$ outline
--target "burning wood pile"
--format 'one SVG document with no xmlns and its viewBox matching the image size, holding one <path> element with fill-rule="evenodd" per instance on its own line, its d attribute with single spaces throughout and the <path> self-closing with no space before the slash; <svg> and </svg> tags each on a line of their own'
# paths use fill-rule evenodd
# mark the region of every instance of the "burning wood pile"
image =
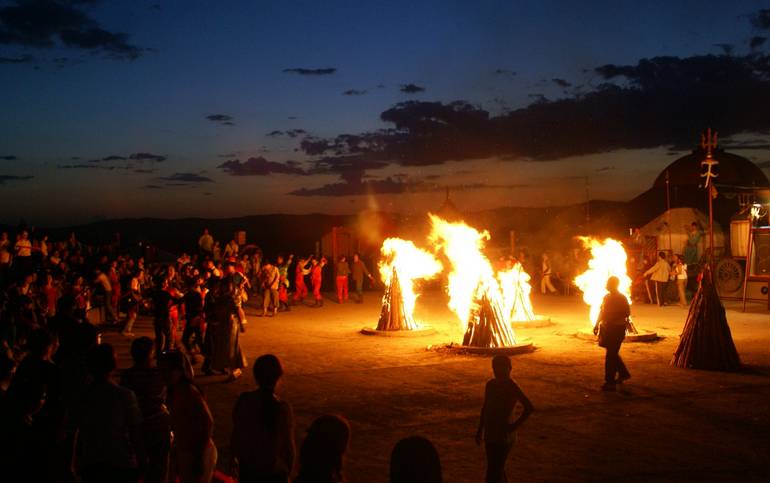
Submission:
<svg viewBox="0 0 770 483">
<path fill-rule="evenodd" d="M 434 246 L 445 255 L 452 267 L 452 272 L 448 274 L 447 289 L 450 298 L 449 306 L 461 321 L 464 330 L 463 347 L 498 348 L 515 346 L 517 342 L 511 324 L 511 315 L 510 306 L 506 306 L 500 286 L 490 263 L 481 251 L 489 237 L 488 231 L 480 232 L 462 222 L 451 223 L 434 215 L 430 215 L 432 228 L 430 239 Z"/>
<path fill-rule="evenodd" d="M 410 241 L 394 238 L 387 238 L 381 248 L 382 259 L 379 264 L 379 270 L 381 278 L 386 288 L 382 301 L 382 307 L 377 327 L 375 332 L 408 331 L 414 331 L 423 328 L 414 318 L 414 308 L 418 295 L 415 288 L 416 281 L 432 278 L 441 271 L 442 266 L 430 253 L 418 248 Z"/>
<path fill-rule="evenodd" d="M 631 305 L 631 280 L 627 273 L 627 254 L 621 242 L 610 238 L 603 240 L 590 237 L 581 237 L 580 240 L 584 246 L 591 254 L 587 270 L 576 277 L 574 281 L 576 285 L 583 293 L 583 300 L 590 308 L 589 312 L 590 330 L 586 334 L 592 334 L 600 313 L 603 300 L 607 293 L 606 284 L 609 277 L 614 276 L 618 278 L 620 283 L 618 289 Z M 626 342 L 645 342 L 657 339 L 657 333 L 647 330 L 639 332 L 633 323 L 629 323 L 626 338 Z"/>
<path fill-rule="evenodd" d="M 511 316 L 511 320 L 515 323 L 529 323 L 534 322 L 539 318 L 535 315 L 531 299 L 531 291 L 530 276 L 524 269 L 521 263 L 517 261 L 505 270 L 499 272 L 497 277 L 500 284 L 506 311 L 510 312 Z"/>
<path fill-rule="evenodd" d="M 702 273 L 702 279 L 699 287 L 691 303 L 690 309 L 680 339 L 680 343 L 674 354 L 671 364 L 677 367 L 710 370 L 735 371 L 741 368 L 740 359 L 734 344 L 726 317 L 725 310 L 717 293 L 709 267 L 707 266 Z"/>
</svg>

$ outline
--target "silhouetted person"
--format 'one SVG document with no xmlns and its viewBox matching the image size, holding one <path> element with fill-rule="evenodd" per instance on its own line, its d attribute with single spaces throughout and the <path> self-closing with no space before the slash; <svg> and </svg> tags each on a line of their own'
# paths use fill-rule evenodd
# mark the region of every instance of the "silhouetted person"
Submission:
<svg viewBox="0 0 770 483">
<path fill-rule="evenodd" d="M 166 399 L 166 386 L 162 374 L 155 364 L 153 351 L 154 345 L 152 339 L 148 337 L 140 337 L 132 342 L 130 350 L 134 365 L 122 373 L 121 384 L 134 392 L 142 415 L 142 434 L 144 439 L 146 456 L 146 471 L 143 479 L 145 483 L 166 483 L 168 471 L 170 444 L 170 435 L 169 414 L 165 405 Z"/>
<path fill-rule="evenodd" d="M 298 475 L 293 483 L 337 483 L 344 482 L 344 460 L 350 437 L 350 427 L 346 420 L 336 415 L 324 415 L 316 419 L 308 429 L 300 450 L 299 464 L 300 466 Z"/>
<path fill-rule="evenodd" d="M 111 376 L 117 365 L 116 357 L 113 347 L 107 343 L 92 347 L 87 356 L 87 364 L 93 381 L 84 391 L 80 406 L 73 416 L 77 430 L 76 461 L 81 474 L 83 483 L 138 482 L 141 465 L 145 460 L 143 440 L 141 433 L 142 418 L 136 398 L 132 391 L 113 382 Z"/>
<path fill-rule="evenodd" d="M 230 448 L 234 461 L 234 466 L 238 467 L 239 481 L 243 483 L 272 482 L 287 482 L 292 470 L 295 456 L 293 413 L 290 405 L 276 396 L 275 388 L 283 372 L 280 361 L 276 356 L 270 354 L 257 357 L 253 369 L 254 376 L 259 388 L 255 391 L 241 393 L 233 410 L 233 429 Z"/>
<path fill-rule="evenodd" d="M 193 381 L 193 372 L 191 364 L 184 354 L 177 351 L 162 354 L 159 364 L 168 385 L 167 399 L 171 426 L 174 436 L 174 441 L 172 450 L 171 481 L 178 479 L 180 483 L 207 483 L 211 480 L 217 459 L 217 450 L 212 438 L 213 428 L 213 418 L 204 397 Z"/>
<path fill-rule="evenodd" d="M 442 483 L 441 465 L 438 453 L 432 443 L 426 438 L 419 436 L 412 436 L 400 440 L 393 448 L 390 461 L 390 483 Z"/>
<path fill-rule="evenodd" d="M 516 383 L 510 376 L 512 366 L 509 357 L 500 355 L 493 358 L 492 363 L 494 378 L 486 383 L 484 402 L 482 407 L 479 425 L 476 436 L 477 445 L 484 441 L 487 462 L 486 483 L 503 483 L 508 481 L 505 472 L 505 465 L 509 454 L 516 440 L 516 431 L 528 418 L 534 409 L 532 404 Z M 519 416 L 514 419 L 514 410 L 518 403 L 524 408 Z"/>
<path fill-rule="evenodd" d="M 620 347 L 625 336 L 627 322 L 630 315 L 630 308 L 627 298 L 618 291 L 619 281 L 617 277 L 611 276 L 607 281 L 606 289 L 610 292 L 604 297 L 597 323 L 594 328 L 594 333 L 598 335 L 598 344 L 606 349 L 605 364 L 605 383 L 601 389 L 611 391 L 615 390 L 615 385 L 629 379 L 630 375 L 619 354 Z"/>
</svg>

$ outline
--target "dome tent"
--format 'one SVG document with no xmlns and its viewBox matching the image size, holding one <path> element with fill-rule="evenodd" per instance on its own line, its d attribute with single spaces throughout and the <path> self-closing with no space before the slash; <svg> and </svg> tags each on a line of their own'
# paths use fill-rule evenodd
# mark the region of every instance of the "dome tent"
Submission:
<svg viewBox="0 0 770 483">
<path fill-rule="evenodd" d="M 688 233 L 687 229 L 693 222 L 697 222 L 703 228 L 704 232 L 708 229 L 708 216 L 695 208 L 673 208 L 664 212 L 645 225 L 640 230 L 642 235 L 649 237 L 656 237 L 658 250 L 669 250 L 674 253 L 683 254 L 688 240 Z M 716 252 L 725 246 L 725 236 L 721 227 L 715 220 L 714 225 L 714 243 Z M 698 249 L 699 258 L 708 246 L 708 237 L 706 232 L 700 241 Z"/>
</svg>

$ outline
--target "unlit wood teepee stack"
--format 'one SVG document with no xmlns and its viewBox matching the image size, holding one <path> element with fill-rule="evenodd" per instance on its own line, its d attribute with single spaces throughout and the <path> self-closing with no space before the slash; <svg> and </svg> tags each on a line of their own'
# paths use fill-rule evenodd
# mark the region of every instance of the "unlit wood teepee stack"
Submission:
<svg viewBox="0 0 770 483">
<path fill-rule="evenodd" d="M 732 338 L 725 311 L 713 282 L 711 271 L 707 264 L 702 273 L 702 281 L 692 301 L 683 331 L 680 337 L 680 342 L 672 360 L 672 365 L 678 367 L 711 370 L 734 371 L 740 369 L 740 360 Z"/>
<path fill-rule="evenodd" d="M 482 295 L 480 299 L 475 302 L 470 314 L 466 331 L 463 341 L 463 346 L 491 348 L 514 346 L 516 343 L 514 334 L 500 304 L 494 303 L 485 295 Z"/>
<path fill-rule="evenodd" d="M 381 331 L 413 330 L 418 328 L 411 315 L 406 313 L 404 305 L 402 292 L 396 270 L 394 268 L 390 282 L 383 297 L 381 312 L 376 330 Z"/>
</svg>

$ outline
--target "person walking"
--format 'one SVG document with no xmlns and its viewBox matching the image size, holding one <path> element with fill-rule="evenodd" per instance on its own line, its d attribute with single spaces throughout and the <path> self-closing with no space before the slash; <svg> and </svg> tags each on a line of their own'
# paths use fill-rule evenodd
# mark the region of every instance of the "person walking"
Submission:
<svg viewBox="0 0 770 483">
<path fill-rule="evenodd" d="M 349 286 L 348 277 L 350 274 L 350 268 L 345 255 L 340 256 L 336 265 L 336 286 L 338 303 L 341 304 L 348 299 L 348 290 Z"/>
<path fill-rule="evenodd" d="M 293 468 L 295 455 L 293 414 L 291 406 L 276 395 L 275 390 L 283 372 L 279 359 L 270 353 L 257 358 L 254 364 L 253 373 L 258 386 L 258 390 L 241 393 L 237 400 L 233 410 L 233 428 L 230 447 L 233 460 L 233 466 L 237 471 L 239 482 L 246 483 L 273 482 L 287 482 Z"/>
<path fill-rule="evenodd" d="M 654 283 L 655 293 L 655 300 L 658 306 L 661 307 L 665 304 L 665 295 L 671 273 L 671 268 L 666 258 L 667 258 L 666 252 L 662 251 L 658 255 L 658 259 L 656 263 L 644 273 L 645 277 L 650 276 L 650 280 Z"/>
<path fill-rule="evenodd" d="M 551 280 L 552 274 L 552 268 L 550 259 L 547 253 L 542 253 L 542 262 L 541 266 L 542 270 L 541 287 L 541 293 L 545 295 L 545 294 L 550 293 L 556 293 L 556 289 L 553 285 Z"/>
<path fill-rule="evenodd" d="M 303 303 L 306 296 L 307 296 L 308 292 L 307 286 L 305 282 L 305 277 L 312 271 L 307 267 L 310 263 L 310 259 L 299 258 L 295 268 L 295 286 L 294 303 Z"/>
<path fill-rule="evenodd" d="M 262 316 L 268 315 L 268 311 L 270 308 L 270 315 L 276 315 L 280 304 L 278 296 L 280 280 L 280 273 L 277 267 L 269 261 L 266 261 L 263 266 L 262 278 L 263 298 L 263 309 Z"/>
<path fill-rule="evenodd" d="M 360 256 L 357 252 L 353 257 L 353 261 L 351 270 L 357 298 L 356 303 L 360 304 L 363 303 L 363 286 L 365 277 L 373 281 L 373 277 L 360 257 Z"/>
<path fill-rule="evenodd" d="M 619 354 L 620 347 L 625 337 L 626 329 L 630 315 L 630 306 L 627 297 L 618 291 L 620 280 L 612 275 L 607 281 L 606 288 L 609 293 L 604 297 L 599 315 L 593 333 L 598 336 L 598 345 L 606 349 L 605 360 L 605 382 L 601 390 L 614 391 L 617 383 L 621 383 L 631 377 Z"/>
<path fill-rule="evenodd" d="M 512 367 L 508 356 L 498 355 L 493 358 L 492 363 L 494 378 L 488 381 L 485 388 L 485 394 L 476 437 L 476 443 L 480 446 L 483 440 L 486 455 L 487 467 L 485 479 L 486 483 L 506 483 L 505 465 L 509 454 L 516 440 L 516 431 L 529 417 L 534 410 L 531 402 L 510 375 Z M 523 409 L 518 417 L 514 418 L 514 410 L 518 403 Z"/>
</svg>

